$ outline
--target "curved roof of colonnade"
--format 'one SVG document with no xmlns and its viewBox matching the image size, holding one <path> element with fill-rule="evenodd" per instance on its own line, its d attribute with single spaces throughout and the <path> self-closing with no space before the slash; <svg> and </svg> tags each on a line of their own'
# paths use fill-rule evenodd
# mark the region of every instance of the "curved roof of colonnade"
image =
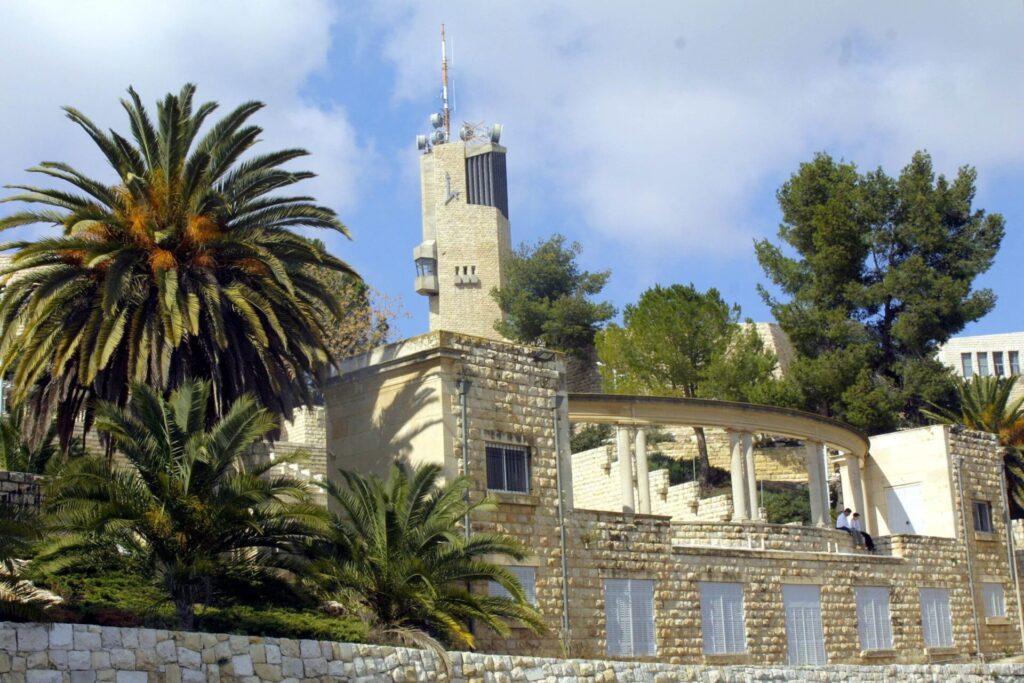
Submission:
<svg viewBox="0 0 1024 683">
<path fill-rule="evenodd" d="M 687 425 L 713 427 L 758 433 L 764 433 L 823 443 L 861 458 L 867 454 L 869 443 L 867 435 L 839 421 L 801 411 L 771 406 L 702 399 L 622 395 L 570 393 L 568 397 L 568 414 L 571 421 L 593 423 L 653 425 Z"/>
</svg>

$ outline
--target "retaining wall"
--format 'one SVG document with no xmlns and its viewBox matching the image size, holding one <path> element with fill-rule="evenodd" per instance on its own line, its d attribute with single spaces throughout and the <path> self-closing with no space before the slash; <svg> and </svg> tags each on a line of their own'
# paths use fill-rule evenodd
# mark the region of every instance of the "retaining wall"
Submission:
<svg viewBox="0 0 1024 683">
<path fill-rule="evenodd" d="M 63 624 L 48 625 L 0 623 L 0 679 L 7 683 L 322 683 L 344 680 L 389 683 L 432 681 L 457 683 L 609 681 L 668 683 L 678 681 L 718 682 L 855 680 L 864 682 L 903 681 L 1016 681 L 1024 678 L 1024 664 L 975 664 L 803 667 L 783 667 L 676 665 L 659 663 L 552 659 L 449 652 L 452 668 L 450 675 L 434 653 L 412 649 L 322 641 Z"/>
</svg>

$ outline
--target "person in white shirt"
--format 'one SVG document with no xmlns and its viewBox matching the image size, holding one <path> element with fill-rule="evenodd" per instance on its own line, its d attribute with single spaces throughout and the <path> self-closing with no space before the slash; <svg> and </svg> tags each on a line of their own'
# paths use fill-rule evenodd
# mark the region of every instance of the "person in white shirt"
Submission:
<svg viewBox="0 0 1024 683">
<path fill-rule="evenodd" d="M 867 532 L 863 531 L 863 525 L 859 513 L 854 512 L 850 520 L 850 529 L 853 534 L 855 542 L 863 542 L 866 548 L 869 552 L 873 552 L 875 549 L 874 543 L 872 538 Z"/>
<path fill-rule="evenodd" d="M 840 529 L 849 533 L 851 532 L 850 523 L 851 508 L 845 508 L 838 516 L 835 525 L 836 529 Z"/>
</svg>

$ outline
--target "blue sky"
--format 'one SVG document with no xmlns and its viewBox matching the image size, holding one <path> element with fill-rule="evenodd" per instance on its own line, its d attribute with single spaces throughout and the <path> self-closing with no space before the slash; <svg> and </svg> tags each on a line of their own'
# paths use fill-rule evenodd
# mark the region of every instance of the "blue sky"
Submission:
<svg viewBox="0 0 1024 683">
<path fill-rule="evenodd" d="M 329 245 L 409 314 L 397 323 L 403 336 L 426 331 L 425 300 L 414 293 L 411 248 L 420 241 L 418 166 L 414 136 L 428 129 L 427 116 L 439 106 L 439 26 L 443 21 L 453 42 L 456 121 L 502 122 L 508 150 L 513 241 L 535 242 L 557 231 L 582 244 L 585 268 L 613 271 L 606 295 L 620 308 L 655 283 L 694 282 L 699 288 L 715 287 L 757 321 L 770 317 L 754 288 L 765 279 L 753 256 L 752 241 L 778 230 L 774 189 L 817 150 L 896 174 L 917 148 L 931 151 L 938 170 L 951 176 L 962 163 L 978 168 L 977 207 L 1006 216 L 1007 234 L 995 266 L 976 284 L 996 290 L 997 309 L 964 331 L 967 335 L 1024 330 L 1019 270 L 1024 252 L 1024 4 L 1018 0 L 974 5 L 940 2 L 781 3 L 719 2 L 407 2 L 388 0 L 368 4 L 305 0 L 294 2 L 39 2 L 7 1 L 0 39 L 5 48 L 0 80 L 6 106 L 0 108 L 0 176 L 6 183 L 27 180 L 21 169 L 43 160 L 62 160 L 103 176 L 102 162 L 83 135 L 61 117 L 59 105 L 72 104 L 106 127 L 126 128 L 117 100 L 132 83 L 149 103 L 188 80 L 199 84 L 199 96 L 230 106 L 248 98 L 269 103 L 258 122 L 266 128 L 263 147 L 305 146 L 314 153 L 303 166 L 321 173 L 306 189 L 337 210 L 355 239 L 329 238 Z"/>
</svg>

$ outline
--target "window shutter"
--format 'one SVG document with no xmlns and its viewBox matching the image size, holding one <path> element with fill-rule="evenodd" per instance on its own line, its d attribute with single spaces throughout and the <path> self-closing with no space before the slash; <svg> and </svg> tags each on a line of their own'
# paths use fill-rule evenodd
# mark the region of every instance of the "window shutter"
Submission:
<svg viewBox="0 0 1024 683">
<path fill-rule="evenodd" d="M 795 665 L 818 665 L 826 663 L 820 603 L 820 587 L 812 585 L 783 585 L 783 596 L 789 655 L 789 663 Z"/>
<path fill-rule="evenodd" d="M 653 581 L 628 579 L 605 579 L 605 604 L 607 649 L 609 656 L 653 656 L 656 652 L 655 632 L 653 606 Z"/>
<path fill-rule="evenodd" d="M 630 580 L 631 616 L 633 631 L 633 656 L 652 656 L 656 654 L 653 596 L 653 582 L 648 580 Z"/>
<path fill-rule="evenodd" d="M 741 653 L 746 651 L 743 605 L 743 585 L 738 583 L 700 582 L 700 592 L 704 653 L 709 654 Z"/>
<path fill-rule="evenodd" d="M 985 609 L 985 615 L 992 617 L 1001 617 L 1005 616 L 1005 603 L 1004 592 L 1002 584 L 996 583 L 983 583 L 983 598 Z"/>
<path fill-rule="evenodd" d="M 858 627 L 861 649 L 866 650 L 885 650 L 892 649 L 892 642 L 891 619 L 889 601 L 889 590 L 885 587 L 857 587 L 856 592 Z"/>
<path fill-rule="evenodd" d="M 927 647 L 951 647 L 953 642 L 948 590 L 936 588 L 923 588 L 920 592 L 924 641 Z"/>
<path fill-rule="evenodd" d="M 508 566 L 507 569 L 516 576 L 522 586 L 527 602 L 532 605 L 536 606 L 537 602 L 536 595 L 536 585 L 535 568 L 523 566 Z M 493 597 L 500 597 L 511 598 L 512 594 L 500 584 L 491 580 L 489 583 L 489 594 Z"/>
</svg>

